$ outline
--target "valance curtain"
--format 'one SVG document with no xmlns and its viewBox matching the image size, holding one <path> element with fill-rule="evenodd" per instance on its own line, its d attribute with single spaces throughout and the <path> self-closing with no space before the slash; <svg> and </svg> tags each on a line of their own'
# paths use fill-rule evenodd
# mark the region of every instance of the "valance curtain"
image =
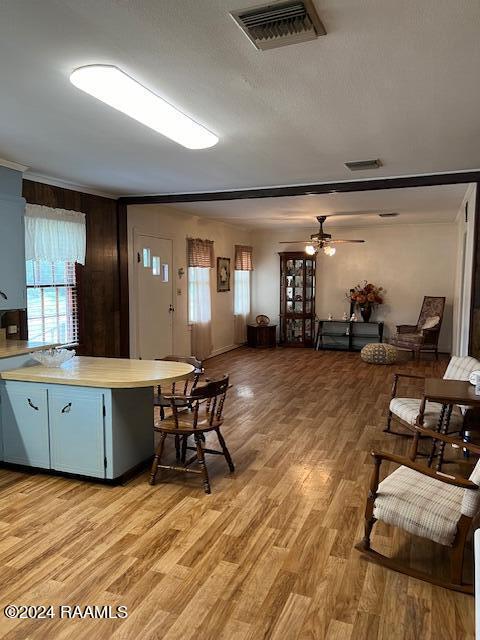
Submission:
<svg viewBox="0 0 480 640">
<path fill-rule="evenodd" d="M 235 270 L 249 271 L 253 271 L 253 250 L 251 246 L 239 245 L 235 245 Z"/>
<path fill-rule="evenodd" d="M 44 260 L 50 262 L 77 262 L 81 264 L 85 264 L 86 244 L 86 222 L 84 213 L 54 208 L 33 204 L 27 204 L 25 214 L 25 234 L 26 260 Z"/>
<path fill-rule="evenodd" d="M 214 256 L 213 241 L 196 238 L 195 239 L 189 238 L 187 241 L 187 252 L 188 266 L 193 267 L 214 268 Z"/>
<path fill-rule="evenodd" d="M 251 246 L 239 245 L 235 245 L 235 261 L 234 284 L 234 338 L 236 344 L 242 344 L 246 342 L 246 328 L 248 317 L 250 313 L 251 296 L 250 291 L 250 273 L 253 269 L 253 259 L 252 255 L 253 251 Z"/>
<path fill-rule="evenodd" d="M 211 322 L 210 270 L 214 265 L 214 256 L 213 241 L 200 239 L 187 239 L 188 281 L 188 309 L 189 321 L 192 325 L 191 336 L 191 350 L 193 355 L 201 360 L 209 356 L 213 349 Z"/>
</svg>

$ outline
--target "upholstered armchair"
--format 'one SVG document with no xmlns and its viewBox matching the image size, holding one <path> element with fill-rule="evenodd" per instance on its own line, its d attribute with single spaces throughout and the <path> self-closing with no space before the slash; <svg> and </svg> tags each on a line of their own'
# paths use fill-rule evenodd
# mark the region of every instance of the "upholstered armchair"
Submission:
<svg viewBox="0 0 480 640">
<path fill-rule="evenodd" d="M 473 594 L 473 585 L 463 583 L 463 566 L 465 542 L 473 520 L 480 510 L 480 460 L 476 465 L 468 480 L 461 477 L 435 471 L 410 459 L 383 452 L 372 452 L 374 467 L 365 510 L 365 536 L 356 548 L 374 561 L 391 569 L 440 586 L 469 594 Z M 376 520 L 402 529 L 407 532 L 450 548 L 450 580 L 445 580 L 408 566 L 397 560 L 383 555 L 371 548 L 371 531 Z M 417 427 L 422 435 L 465 448 L 478 456 L 480 452 L 480 447 L 462 441 L 421 427 Z M 383 461 L 395 463 L 401 465 L 380 482 L 380 468 Z"/>
<path fill-rule="evenodd" d="M 399 384 L 401 380 L 415 380 L 421 385 L 425 377 L 416 374 L 400 373 L 395 373 L 394 377 L 386 427 L 385 432 L 397 435 L 412 435 L 415 429 L 420 408 L 421 398 L 399 397 Z M 480 370 L 480 361 L 470 356 L 461 357 L 453 356 L 450 361 L 443 377 L 445 379 L 467 381 L 474 370 Z M 425 409 L 423 425 L 428 428 L 435 429 L 438 424 L 442 408 L 441 404 L 433 402 L 428 402 Z M 468 412 L 466 407 L 455 406 L 452 412 L 450 423 L 451 430 L 459 432 L 463 430 L 466 416 Z M 392 423 L 393 419 L 402 426 L 407 428 L 407 432 L 400 432 L 392 430 Z"/>
<path fill-rule="evenodd" d="M 397 325 L 397 333 L 390 339 L 390 343 L 397 347 L 410 350 L 415 358 L 419 358 L 421 352 L 433 352 L 438 360 L 438 342 L 444 311 L 446 297 L 441 297 L 425 296 L 423 302 L 419 317 L 416 325 Z"/>
</svg>

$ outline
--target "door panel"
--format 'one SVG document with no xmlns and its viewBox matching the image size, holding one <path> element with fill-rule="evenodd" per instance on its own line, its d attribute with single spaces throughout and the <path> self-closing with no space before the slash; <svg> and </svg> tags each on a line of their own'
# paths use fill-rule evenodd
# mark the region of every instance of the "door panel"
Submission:
<svg viewBox="0 0 480 640">
<path fill-rule="evenodd" d="M 173 291 L 172 240 L 140 234 L 135 234 L 135 241 L 136 289 L 137 339 L 137 357 L 144 359 L 150 359 L 161 358 L 172 353 L 173 349 Z"/>
<path fill-rule="evenodd" d="M 4 461 L 45 468 L 50 468 L 47 390 L 35 384 L 17 383 L 10 383 L 3 386 L 1 390 L 1 411 L 4 451 Z"/>
<path fill-rule="evenodd" d="M 70 389 L 56 389 L 49 391 L 50 436 L 51 446 L 51 467 L 56 470 L 96 477 L 105 477 L 104 454 L 104 438 L 103 393 L 94 390 Z"/>
</svg>

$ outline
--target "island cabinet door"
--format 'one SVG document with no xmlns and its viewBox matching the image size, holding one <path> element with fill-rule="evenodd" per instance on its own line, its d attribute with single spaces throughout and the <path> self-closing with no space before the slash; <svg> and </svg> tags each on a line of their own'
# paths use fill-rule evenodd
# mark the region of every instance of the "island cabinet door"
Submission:
<svg viewBox="0 0 480 640">
<path fill-rule="evenodd" d="M 50 444 L 51 448 L 51 467 L 56 470 L 94 477 L 105 478 L 104 420 L 103 411 L 104 404 L 103 393 L 93 389 L 86 389 L 78 387 L 59 387 L 49 388 Z"/>
<path fill-rule="evenodd" d="M 4 460 L 8 462 L 44 468 L 50 468 L 47 390 L 36 384 L 13 382 L 3 385 L 0 392 L 1 396 L 1 413 L 3 437 Z"/>
</svg>

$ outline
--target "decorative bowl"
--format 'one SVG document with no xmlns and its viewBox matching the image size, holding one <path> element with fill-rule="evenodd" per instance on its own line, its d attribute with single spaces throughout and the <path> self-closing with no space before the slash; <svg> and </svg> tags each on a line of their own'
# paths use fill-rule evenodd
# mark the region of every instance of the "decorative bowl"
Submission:
<svg viewBox="0 0 480 640">
<path fill-rule="evenodd" d="M 473 385 L 476 385 L 477 381 L 477 376 L 480 376 L 480 370 L 475 370 L 470 374 L 469 378 L 469 382 Z"/>
<path fill-rule="evenodd" d="M 257 325 L 264 326 L 269 325 L 270 321 L 270 319 L 268 316 L 261 314 L 256 316 L 256 321 Z"/>
<path fill-rule="evenodd" d="M 75 356 L 75 350 L 63 349 L 47 349 L 49 350 L 39 351 L 32 354 L 33 358 L 42 365 L 51 368 L 59 367 L 66 362 Z"/>
</svg>

